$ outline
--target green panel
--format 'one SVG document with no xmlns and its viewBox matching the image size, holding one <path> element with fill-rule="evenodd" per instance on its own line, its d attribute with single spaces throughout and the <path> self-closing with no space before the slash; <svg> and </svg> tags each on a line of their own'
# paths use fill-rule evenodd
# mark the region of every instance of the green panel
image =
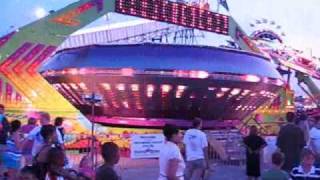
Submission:
<svg viewBox="0 0 320 180">
<path fill-rule="evenodd" d="M 113 12 L 115 8 L 115 0 L 103 0 L 103 8 L 99 13 L 96 6 L 92 8 L 76 17 L 75 19 L 79 20 L 80 24 L 76 26 L 68 26 L 63 24 L 59 24 L 55 22 L 52 22 L 52 19 L 67 13 L 88 2 L 91 2 L 91 0 L 81 0 L 76 2 L 39 20 L 29 24 L 19 29 L 19 30 L 0 50 L 0 62 L 2 62 L 4 58 L 11 54 L 20 46 L 25 42 L 31 42 L 57 46 L 61 44 L 69 35 L 87 25 L 98 18 L 109 12 Z"/>
</svg>

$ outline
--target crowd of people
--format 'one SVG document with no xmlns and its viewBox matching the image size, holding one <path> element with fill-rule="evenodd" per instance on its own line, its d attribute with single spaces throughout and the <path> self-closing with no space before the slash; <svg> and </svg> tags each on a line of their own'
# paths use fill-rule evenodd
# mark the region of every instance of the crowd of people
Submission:
<svg viewBox="0 0 320 180">
<path fill-rule="evenodd" d="M 89 157 L 85 156 L 82 161 L 82 165 L 80 165 L 76 171 L 68 159 L 64 146 L 64 139 L 63 118 L 59 117 L 55 119 L 54 124 L 51 124 L 50 114 L 40 111 L 38 119 L 32 118 L 28 119 L 28 124 L 24 125 L 23 126 L 19 120 L 8 121 L 4 113 L 5 109 L 4 105 L 0 105 L 0 158 L 1 162 L 0 173 L 0 179 L 9 180 L 89 180 L 93 179 L 100 180 L 116 180 L 120 179 L 114 170 L 114 165 L 117 164 L 120 158 L 119 148 L 114 142 L 108 142 L 102 145 L 101 150 L 101 154 L 105 162 L 95 172 Z M 38 120 L 41 125 L 36 125 Z"/>
<path fill-rule="evenodd" d="M 40 112 L 38 118 L 29 118 L 27 125 L 22 125 L 19 120 L 14 120 L 9 123 L 4 114 L 5 107 L 0 104 L 0 158 L 1 162 L 0 175 L 0 179 L 17 180 L 88 180 L 92 179 L 101 180 L 121 180 L 114 169 L 114 166 L 119 162 L 120 156 L 119 146 L 112 142 L 103 143 L 100 150 L 104 163 L 95 170 L 89 154 L 82 159 L 79 166 L 76 170 L 68 159 L 64 145 L 64 139 L 63 118 L 57 117 L 52 125 L 50 115 L 45 112 Z M 263 137 L 259 133 L 259 129 L 255 126 L 250 126 L 250 132 L 247 136 L 243 138 L 243 144 L 246 149 L 246 172 L 249 180 L 253 179 L 272 180 L 285 180 L 289 179 L 296 180 L 313 180 L 320 179 L 320 118 L 316 118 L 313 125 L 309 124 L 306 116 L 296 117 L 295 113 L 289 112 L 286 116 L 287 123 L 281 127 L 278 135 L 276 144 L 278 148 L 272 155 L 272 167 L 266 171 L 261 172 L 261 158 L 264 148 L 267 144 Z M 197 180 L 206 179 L 211 169 L 210 164 L 208 151 L 209 143 L 206 134 L 201 130 L 202 124 L 202 120 L 197 118 L 193 122 L 193 127 L 182 134 L 176 126 L 167 124 L 163 129 L 163 134 L 165 138 L 165 142 L 160 150 L 159 163 L 159 180 Z"/>
<path fill-rule="evenodd" d="M 298 117 L 292 112 L 288 112 L 286 116 L 287 123 L 281 127 L 277 137 L 277 149 L 272 155 L 272 167 L 268 170 L 261 173 L 261 159 L 263 151 L 267 144 L 263 137 L 259 135 L 259 129 L 255 126 L 251 126 L 249 135 L 243 138 L 243 144 L 246 149 L 246 173 L 249 180 L 261 179 L 264 180 L 313 180 L 320 179 L 320 118 L 315 118 L 313 126 L 310 124 L 307 116 L 303 114 Z M 159 163 L 160 171 L 159 180 L 175 179 L 176 180 L 198 180 L 206 178 L 206 172 L 210 169 L 208 157 L 208 142 L 205 134 L 201 130 L 201 120 L 198 119 L 193 122 L 193 128 L 186 131 L 183 139 L 178 128 L 172 125 L 166 125 L 163 130 L 166 141 L 164 146 L 160 151 Z"/>
</svg>

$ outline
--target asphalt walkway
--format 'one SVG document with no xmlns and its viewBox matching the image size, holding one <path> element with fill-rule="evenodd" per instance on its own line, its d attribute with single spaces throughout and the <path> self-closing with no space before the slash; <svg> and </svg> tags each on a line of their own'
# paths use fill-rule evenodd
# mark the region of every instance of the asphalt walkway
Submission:
<svg viewBox="0 0 320 180">
<path fill-rule="evenodd" d="M 156 180 L 158 176 L 158 161 L 156 160 L 137 160 L 121 159 L 123 160 L 119 163 L 118 170 L 118 171 L 121 176 L 123 180 Z M 246 180 L 245 171 L 245 167 L 241 166 L 236 166 L 214 165 L 212 169 L 214 170 L 208 173 L 208 180 Z"/>
<path fill-rule="evenodd" d="M 116 167 L 116 170 L 123 180 L 157 180 L 159 172 L 158 161 L 157 159 L 133 159 L 121 157 L 120 161 Z M 211 166 L 213 170 L 208 173 L 208 180 L 246 180 L 245 171 L 245 167 L 236 165 L 221 165 L 215 164 Z M 76 154 L 68 154 L 74 164 L 79 164 L 82 155 Z M 99 159 L 100 163 L 101 161 L 100 157 Z"/>
</svg>

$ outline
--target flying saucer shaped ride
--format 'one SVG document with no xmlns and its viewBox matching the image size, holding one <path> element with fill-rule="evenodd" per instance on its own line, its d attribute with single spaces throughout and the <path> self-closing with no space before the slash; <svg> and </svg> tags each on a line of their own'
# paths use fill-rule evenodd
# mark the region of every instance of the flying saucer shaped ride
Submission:
<svg viewBox="0 0 320 180">
<path fill-rule="evenodd" d="M 68 100 L 81 111 L 89 116 L 91 112 L 90 104 L 84 100 L 84 96 L 93 92 L 102 96 L 102 102 L 97 104 L 95 121 L 105 125 L 125 127 L 149 127 L 156 128 L 161 127 L 166 123 L 173 123 L 185 128 L 190 126 L 192 118 L 199 117 L 205 120 L 204 128 L 212 128 L 221 122 L 241 120 L 265 103 L 274 99 L 280 89 L 284 86 L 280 75 L 271 63 L 263 57 L 255 54 L 234 50 L 202 46 L 171 45 L 155 44 L 133 44 L 129 45 L 96 45 L 64 50 L 56 53 L 41 69 L 42 75 Z"/>
</svg>

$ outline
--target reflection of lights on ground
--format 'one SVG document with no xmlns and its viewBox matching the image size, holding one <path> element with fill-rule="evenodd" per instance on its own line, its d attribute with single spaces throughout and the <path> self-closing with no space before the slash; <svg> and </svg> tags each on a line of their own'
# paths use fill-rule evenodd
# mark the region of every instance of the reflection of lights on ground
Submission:
<svg viewBox="0 0 320 180">
<path fill-rule="evenodd" d="M 47 14 L 47 13 L 44 8 L 40 7 L 37 7 L 39 8 L 36 8 L 34 12 L 36 17 L 38 18 L 42 18 L 46 16 Z"/>
</svg>

